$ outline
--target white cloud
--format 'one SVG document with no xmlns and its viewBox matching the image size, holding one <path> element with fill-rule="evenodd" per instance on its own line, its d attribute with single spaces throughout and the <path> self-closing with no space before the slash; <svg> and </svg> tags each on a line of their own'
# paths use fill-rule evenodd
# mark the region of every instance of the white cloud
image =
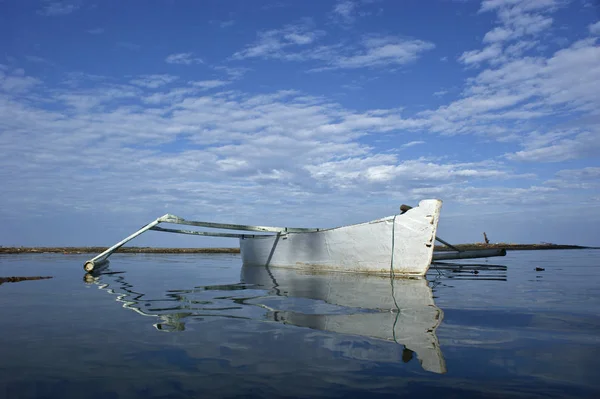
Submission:
<svg viewBox="0 0 600 399">
<path fill-rule="evenodd" d="M 446 198 L 448 202 L 460 203 L 471 207 L 477 205 L 482 205 L 486 206 L 488 211 L 490 204 L 501 205 L 533 205 L 548 204 L 554 201 L 564 203 L 569 199 L 563 197 L 557 188 L 535 185 L 531 185 L 527 187 L 506 187 L 498 185 L 482 187 L 466 186 L 444 185 L 434 193 L 439 197 Z M 412 192 L 419 198 L 429 194 L 427 189 L 416 189 Z"/>
<path fill-rule="evenodd" d="M 412 141 L 404 144 L 400 147 L 405 148 L 412 147 L 418 145 L 427 143 L 424 141 L 420 140 L 418 141 Z"/>
<path fill-rule="evenodd" d="M 347 55 L 333 55 L 329 61 L 331 68 L 356 68 L 401 65 L 415 61 L 423 52 L 436 48 L 433 43 L 421 40 L 413 39 L 406 39 L 390 36 L 371 36 L 362 40 L 362 50 L 357 51 L 353 54 Z"/>
<path fill-rule="evenodd" d="M 320 46 L 294 52 L 285 50 L 292 45 L 288 36 L 287 41 L 277 40 L 267 40 L 264 36 L 259 44 L 254 45 L 242 52 L 234 54 L 234 58 L 240 59 L 250 57 L 275 58 L 288 61 L 313 61 L 323 65 L 310 70 L 314 71 L 321 71 L 335 69 L 349 69 L 403 65 L 415 61 L 422 53 L 436 47 L 433 43 L 415 39 L 407 39 L 391 36 L 369 35 L 361 40 L 359 47 L 343 47 L 342 45 Z M 300 43 L 298 39 L 295 44 L 305 46 L 317 39 L 320 35 L 312 33 L 299 36 L 303 38 Z"/>
<path fill-rule="evenodd" d="M 257 41 L 249 46 L 245 50 L 235 53 L 231 58 L 238 60 L 253 58 L 278 59 L 288 61 L 311 61 L 321 65 L 310 70 L 319 71 L 335 69 L 349 69 L 403 65 L 414 61 L 423 53 L 436 47 L 433 43 L 422 40 L 380 35 L 367 35 L 361 39 L 358 46 L 347 46 L 340 43 L 332 45 L 316 45 L 316 42 L 325 36 L 325 32 L 313 29 L 309 20 L 296 25 L 288 25 L 282 29 L 268 31 L 260 33 Z"/>
<path fill-rule="evenodd" d="M 484 43 L 490 43 L 507 40 L 512 36 L 513 32 L 510 30 L 503 27 L 497 27 L 492 30 L 486 33 L 483 40 Z"/>
<path fill-rule="evenodd" d="M 361 112 L 349 109 L 329 100 L 294 91 L 283 91 L 255 96 L 235 91 L 203 92 L 204 88 L 218 86 L 226 80 L 205 80 L 198 84 L 183 82 L 168 90 L 160 90 L 163 75 L 145 75 L 137 78 L 139 86 L 110 84 L 108 79 L 94 78 L 94 89 L 54 89 L 48 97 L 57 101 L 51 107 L 40 105 L 28 98 L 20 100 L 0 95 L 0 147 L 6 156 L 0 158 L 0 169 L 8 171 L 3 182 L 7 192 L 0 199 L 1 209 L 17 209 L 33 213 L 48 209 L 58 212 L 139 216 L 145 220 L 169 212 L 192 218 L 244 222 L 252 224 L 282 222 L 321 225 L 335 225 L 349 222 L 335 210 L 343 202 L 358 221 L 382 215 L 398 197 L 405 201 L 416 201 L 424 197 L 441 197 L 446 201 L 469 204 L 538 204 L 556 200 L 561 194 L 560 187 L 549 183 L 544 187 L 526 182 L 532 175 L 517 172 L 501 162 L 461 162 L 448 159 L 409 159 L 410 151 L 385 152 L 368 144 L 367 137 L 389 132 L 406 148 L 422 144 L 409 130 L 429 128 L 432 118 L 402 118 L 399 109 L 377 109 Z M 518 102 L 519 98 L 507 97 L 481 102 L 478 98 L 464 99 L 470 110 L 462 115 L 460 106 L 448 112 L 464 117 L 489 114 Z M 575 130 L 552 136 L 529 137 L 522 142 L 538 143 L 522 151 L 534 151 L 564 140 L 584 141 Z M 513 76 L 487 74 L 474 83 L 492 87 L 496 80 Z M 515 188 L 497 187 L 499 181 L 524 182 Z M 135 105 L 138 98 L 152 107 Z M 13 74 L 26 78 L 22 70 Z M 5 75 L 9 68 L 0 67 Z"/>
<path fill-rule="evenodd" d="M 178 53 L 170 54 L 165 60 L 166 63 L 173 64 L 187 65 L 196 64 L 200 64 L 204 62 L 201 58 L 195 57 L 194 58 L 193 53 L 190 52 L 186 53 Z"/>
<path fill-rule="evenodd" d="M 383 8 L 373 9 L 369 10 L 367 7 L 373 3 L 379 2 L 379 0 L 337 0 L 329 16 L 331 20 L 345 28 L 349 28 L 357 19 L 373 15 L 379 16 L 383 13 Z"/>
<path fill-rule="evenodd" d="M 429 124 L 429 130 L 446 134 L 476 134 L 504 141 L 518 141 L 532 130 L 527 122 L 544 123 L 543 118 L 549 116 L 567 118 L 574 121 L 581 120 L 581 113 L 596 113 L 600 106 L 600 93 L 596 88 L 596 83 L 600 81 L 600 49 L 595 43 L 595 39 L 585 39 L 546 57 L 528 57 L 512 60 L 507 60 L 494 68 L 485 69 L 474 77 L 468 79 L 462 98 L 435 110 L 424 111 L 417 115 Z M 513 159 L 540 158 L 547 157 L 570 159 L 574 156 L 583 156 L 586 152 L 572 149 L 559 156 L 559 148 L 541 150 L 531 154 L 532 149 L 527 149 L 517 155 L 512 155 Z M 553 150 L 555 155 L 551 156 Z"/>
<path fill-rule="evenodd" d="M 155 89 L 173 82 L 179 78 L 176 76 L 165 74 L 153 74 L 151 75 L 142 75 L 130 81 L 130 83 L 139 86 L 148 88 Z"/>
<path fill-rule="evenodd" d="M 218 80 L 214 79 L 216 80 L 210 80 L 196 81 L 188 82 L 191 84 L 196 87 L 198 87 L 202 89 L 208 89 L 217 88 L 226 85 L 230 84 L 232 82 L 222 80 Z"/>
<path fill-rule="evenodd" d="M 178 87 L 165 92 L 157 92 L 141 97 L 141 101 L 146 104 L 155 105 L 166 105 L 172 103 L 176 103 L 183 100 L 187 97 L 197 93 L 202 90 L 192 87 Z"/>
<path fill-rule="evenodd" d="M 600 35 L 600 21 L 590 25 L 589 26 L 588 28 L 590 33 L 594 35 Z"/>
<path fill-rule="evenodd" d="M 86 112 L 103 111 L 111 106 L 111 102 L 115 101 L 128 100 L 138 98 L 142 93 L 140 89 L 134 86 L 110 84 L 103 85 L 102 90 L 86 89 L 79 89 L 75 88 L 67 92 L 62 92 L 58 91 L 53 93 L 53 97 L 56 101 L 60 102 L 66 111 Z"/>
<path fill-rule="evenodd" d="M 586 167 L 579 169 L 567 169 L 558 171 L 555 175 L 555 178 L 545 182 L 546 185 L 563 189 L 581 189 L 588 190 L 600 188 L 600 167 Z"/>
<path fill-rule="evenodd" d="M 505 116 L 506 109 L 515 106 L 524 101 L 527 97 L 523 96 L 506 94 L 500 95 L 487 95 L 475 94 L 453 102 L 448 105 L 441 106 L 436 111 L 423 111 L 417 115 L 425 119 L 433 131 L 448 133 L 474 133 L 481 127 L 480 119 L 486 120 L 490 115 L 511 118 L 511 115 Z M 488 134 L 493 133 L 488 130 Z M 500 126 L 495 127 L 502 129 Z M 505 133 L 503 129 L 501 133 Z"/>
<path fill-rule="evenodd" d="M 72 88 L 76 88 L 80 87 L 84 83 L 96 84 L 107 81 L 107 79 L 105 76 L 86 73 L 78 72 L 67 72 L 65 76 L 60 83 L 60 85 L 68 86 Z"/>
<path fill-rule="evenodd" d="M 522 11 L 547 10 L 551 10 L 559 5 L 559 0 L 484 0 L 481 5 L 480 12 L 483 12 L 507 8 L 517 9 L 522 12 Z"/>
<path fill-rule="evenodd" d="M 505 61 L 515 59 L 520 57 L 526 52 L 536 47 L 539 43 L 538 41 L 534 41 L 520 40 L 508 46 L 504 49 L 504 53 Z"/>
<path fill-rule="evenodd" d="M 284 49 L 291 47 L 305 46 L 312 43 L 325 34 L 325 31 L 311 29 L 311 24 L 309 20 L 303 23 L 294 25 L 288 25 L 281 29 L 271 30 L 259 33 L 257 41 L 245 48 L 245 50 L 236 53 L 231 57 L 238 60 L 257 57 L 264 58 L 284 58 L 285 54 Z"/>
<path fill-rule="evenodd" d="M 177 87 L 161 93 L 149 91 L 143 76 L 141 88 L 127 85 L 115 86 L 99 80 L 94 90 L 54 90 L 51 97 L 57 100 L 51 110 L 27 101 L 0 99 L 0 146 L 7 155 L 0 160 L 0 168 L 13 171 L 3 183 L 10 189 L 0 202 L 5 208 L 21 197 L 19 209 L 78 209 L 88 212 L 148 212 L 154 217 L 167 211 L 193 217 L 201 209 L 213 216 L 223 214 L 229 221 L 237 215 L 249 216 L 257 201 L 272 210 L 272 205 L 277 205 L 276 213 L 262 216 L 273 217 L 304 204 L 320 204 L 319 215 L 329 207 L 335 208 L 341 197 L 348 204 L 367 201 L 343 191 L 380 192 L 390 181 L 407 189 L 442 184 L 444 179 L 455 184 L 464 184 L 474 179 L 511 178 L 511 172 L 487 164 L 441 163 L 402 159 L 390 154 L 380 154 L 360 140 L 367 135 L 413 128 L 417 122 L 399 117 L 398 110 L 353 111 L 327 100 L 291 91 L 278 92 L 267 95 L 249 95 L 237 92 L 224 92 L 201 96 L 196 87 Z M 150 108 L 132 105 L 128 99 L 148 99 L 156 95 L 164 98 L 151 102 Z M 106 188 L 92 196 L 86 194 L 100 186 Z M 60 201 L 47 200 L 55 197 L 57 190 L 61 192 Z M 172 149 L 163 152 L 163 145 Z M 284 205 L 277 199 L 284 197 Z"/>
<path fill-rule="evenodd" d="M 378 155 L 355 157 L 347 158 L 342 160 L 330 161 L 315 165 L 308 165 L 307 168 L 314 178 L 338 189 L 352 189 L 365 185 L 375 191 L 387 189 L 388 185 L 393 184 L 395 189 L 415 187 L 424 184 L 429 187 L 433 187 L 438 184 L 447 184 L 482 179 L 506 179 L 519 177 L 504 170 L 498 169 L 484 163 L 453 163 L 441 164 L 419 160 L 410 160 L 400 161 L 393 155 L 378 154 Z"/>
<path fill-rule="evenodd" d="M 79 5 L 70 2 L 60 1 L 48 1 L 46 5 L 42 8 L 38 10 L 38 14 L 46 16 L 54 16 L 67 15 L 75 11 L 79 8 Z"/>
<path fill-rule="evenodd" d="M 216 66 L 212 68 L 214 69 L 226 73 L 231 80 L 236 80 L 242 78 L 245 74 L 251 70 L 252 69 L 241 67 L 232 67 L 220 66 Z"/>
<path fill-rule="evenodd" d="M 459 58 L 459 61 L 463 63 L 468 65 L 473 64 L 479 64 L 485 61 L 490 61 L 499 60 L 502 54 L 502 50 L 500 46 L 496 45 L 492 45 L 480 50 L 465 51 Z"/>
<path fill-rule="evenodd" d="M 334 7 L 333 12 L 341 21 L 348 24 L 354 22 L 355 18 L 355 13 L 357 5 L 354 1 L 348 0 L 343 0 L 336 3 Z"/>
<path fill-rule="evenodd" d="M 548 60 L 540 80 L 542 94 L 547 97 L 547 103 L 554 105 L 566 105 L 574 109 L 597 111 L 600 104 L 600 93 L 592 82 L 600 82 L 600 48 L 596 44 L 595 38 L 576 42 L 570 47 L 556 52 L 553 57 Z"/>
<path fill-rule="evenodd" d="M 595 130 L 574 134 L 566 138 L 557 140 L 553 140 L 548 143 L 530 142 L 525 138 L 524 143 L 525 149 L 514 153 L 506 154 L 507 158 L 514 161 L 529 162 L 559 162 L 582 158 L 595 158 L 600 157 L 600 130 Z"/>
<path fill-rule="evenodd" d="M 552 18 L 541 15 L 521 12 L 518 8 L 510 10 L 503 10 L 499 12 L 499 19 L 503 22 L 504 26 L 511 30 L 511 38 L 517 38 L 526 35 L 536 35 L 549 28 L 553 22 Z"/>
<path fill-rule="evenodd" d="M 525 52 L 534 48 L 539 42 L 530 39 L 538 36 L 549 29 L 553 23 L 553 19 L 547 15 L 555 10 L 564 3 L 556 0 L 483 0 L 479 13 L 494 11 L 497 13 L 499 25 L 490 30 L 484 35 L 483 42 L 488 45 L 484 49 L 466 51 L 459 57 L 460 61 L 467 65 L 478 65 L 484 62 L 495 64 L 501 63 L 520 56 Z M 520 42 L 507 48 L 502 47 L 508 43 L 519 39 Z"/>
<path fill-rule="evenodd" d="M 8 67 L 4 66 L 0 69 L 0 92 L 4 92 L 8 94 L 16 94 L 25 92 L 42 83 L 39 79 L 30 76 L 26 76 L 24 71 L 21 69 L 13 69 L 11 72 Z"/>
</svg>

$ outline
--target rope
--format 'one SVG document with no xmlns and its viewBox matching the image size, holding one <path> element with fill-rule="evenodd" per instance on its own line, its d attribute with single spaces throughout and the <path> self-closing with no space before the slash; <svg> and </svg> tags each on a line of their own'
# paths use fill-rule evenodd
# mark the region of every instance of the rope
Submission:
<svg viewBox="0 0 600 399">
<path fill-rule="evenodd" d="M 394 215 L 393 220 L 392 231 L 391 252 L 391 253 L 390 275 L 392 279 L 394 276 L 394 270 L 393 266 L 394 262 L 395 242 L 395 223 L 397 215 Z"/>
</svg>

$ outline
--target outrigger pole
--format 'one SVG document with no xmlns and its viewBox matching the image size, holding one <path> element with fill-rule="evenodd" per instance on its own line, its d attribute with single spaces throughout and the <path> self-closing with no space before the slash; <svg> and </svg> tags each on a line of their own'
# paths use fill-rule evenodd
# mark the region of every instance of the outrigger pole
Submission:
<svg viewBox="0 0 600 399">
<path fill-rule="evenodd" d="M 137 231 L 106 250 L 95 257 L 85 262 L 84 269 L 87 272 L 91 272 L 105 265 L 108 261 L 108 257 L 119 248 L 134 238 L 149 230 L 183 234 L 235 238 L 248 238 L 257 236 L 257 235 L 211 232 L 206 232 L 189 230 L 169 229 L 156 226 L 161 223 L 168 223 L 213 228 L 244 231 L 251 231 L 269 233 L 308 232 L 315 232 L 323 229 L 315 228 L 298 228 L 278 227 L 229 224 L 195 221 L 189 221 L 174 215 L 166 214 L 144 226 Z"/>
<path fill-rule="evenodd" d="M 109 248 L 95 257 L 89 260 L 84 263 L 84 270 L 88 273 L 101 268 L 107 264 L 109 256 L 122 246 L 136 237 L 149 230 L 182 234 L 205 236 L 236 238 L 248 238 L 255 237 L 259 235 L 264 236 L 265 234 L 253 235 L 249 234 L 210 232 L 187 230 L 173 229 L 158 227 L 159 223 L 168 223 L 220 229 L 244 231 L 250 231 L 264 233 L 275 233 L 280 234 L 284 233 L 315 232 L 322 230 L 318 228 L 296 228 L 242 225 L 195 221 L 189 221 L 174 215 L 166 214 L 144 226 L 134 233 Z M 463 251 L 441 239 L 436 236 L 436 240 L 448 246 L 456 252 L 433 253 L 433 261 L 437 260 L 460 259 L 502 256 L 506 255 L 506 249 L 488 249 Z M 400 208 L 401 214 L 412 208 L 403 204 Z"/>
<path fill-rule="evenodd" d="M 432 260 L 435 261 L 441 260 L 462 259 L 467 259 L 480 258 L 502 256 L 506 256 L 506 249 L 502 248 L 498 249 L 491 249 L 469 250 L 463 250 L 456 252 L 438 252 L 433 254 Z"/>
<path fill-rule="evenodd" d="M 137 231 L 93 258 L 85 262 L 84 267 L 85 272 L 91 272 L 99 268 L 104 265 L 108 262 L 108 257 L 116 250 L 129 241 L 155 226 L 161 222 L 161 218 L 159 218 L 154 221 L 146 225 Z"/>
</svg>

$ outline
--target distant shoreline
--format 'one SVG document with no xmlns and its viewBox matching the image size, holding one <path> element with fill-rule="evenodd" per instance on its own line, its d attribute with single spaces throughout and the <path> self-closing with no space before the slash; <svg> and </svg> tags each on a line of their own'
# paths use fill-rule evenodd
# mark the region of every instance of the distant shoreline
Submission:
<svg viewBox="0 0 600 399">
<path fill-rule="evenodd" d="M 574 245 L 554 244 L 515 244 L 499 243 L 493 244 L 471 243 L 469 244 L 455 244 L 454 246 L 461 250 L 490 249 L 494 249 L 503 248 L 510 251 L 521 250 L 541 250 L 564 249 L 597 249 L 597 247 L 590 247 Z M 182 254 L 205 253 L 225 253 L 236 254 L 240 252 L 239 248 L 171 248 L 149 247 L 121 247 L 114 253 L 139 253 L 162 254 Z M 107 247 L 0 247 L 0 254 L 50 253 L 76 254 L 89 253 L 100 253 L 107 249 Z M 436 246 L 435 251 L 452 251 L 452 249 L 445 246 Z"/>
</svg>

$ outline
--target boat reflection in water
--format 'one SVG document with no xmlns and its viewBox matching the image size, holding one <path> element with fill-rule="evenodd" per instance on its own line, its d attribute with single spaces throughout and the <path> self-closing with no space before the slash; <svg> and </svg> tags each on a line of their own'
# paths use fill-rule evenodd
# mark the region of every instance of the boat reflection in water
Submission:
<svg viewBox="0 0 600 399">
<path fill-rule="evenodd" d="M 228 285 L 196 287 L 190 290 L 170 290 L 165 293 L 166 298 L 152 299 L 137 291 L 125 281 L 125 275 L 106 271 L 100 275 L 87 274 L 84 280 L 88 283 L 99 284 L 100 288 L 114 294 L 124 307 L 145 316 L 151 316 L 161 319 L 153 326 L 162 331 L 184 331 L 186 320 L 211 316 L 241 318 L 272 321 L 302 327 L 341 334 L 340 339 L 347 340 L 349 336 L 358 336 L 398 344 L 397 351 L 387 345 L 372 345 L 367 349 L 343 354 L 353 358 L 357 357 L 407 363 L 416 357 L 424 370 L 436 373 L 446 373 L 446 366 L 435 331 L 443 320 L 443 312 L 435 305 L 431 290 L 425 278 L 415 278 L 411 279 L 349 273 L 312 273 L 289 269 L 254 266 L 243 266 L 241 272 L 241 283 Z M 332 350 L 341 350 L 335 342 L 331 342 Z"/>
<path fill-rule="evenodd" d="M 113 272 L 106 269 L 100 272 L 86 273 L 83 280 L 87 284 L 94 284 L 98 285 L 100 289 L 116 296 L 115 300 L 122 304 L 123 308 L 131 310 L 143 316 L 160 319 L 152 325 L 158 330 L 167 332 L 174 331 L 185 331 L 185 319 L 196 315 L 193 311 L 189 311 L 188 301 L 183 297 L 177 294 L 170 293 L 166 293 L 167 299 L 152 299 L 146 298 L 146 294 L 136 291 L 133 286 L 126 281 L 125 276 L 125 272 Z M 165 302 L 174 302 L 182 304 L 165 308 L 161 306 Z M 142 308 L 142 304 L 150 305 L 150 303 L 160 302 L 159 307 Z M 191 289 L 184 292 L 193 292 Z"/>
<path fill-rule="evenodd" d="M 446 372 L 445 364 L 435 331 L 442 321 L 443 313 L 434 303 L 431 290 L 426 279 L 420 278 L 398 278 L 392 279 L 388 276 L 380 276 L 351 273 L 329 273 L 313 274 L 290 269 L 244 266 L 242 270 L 242 282 L 259 285 L 270 289 L 271 294 L 281 296 L 305 298 L 343 307 L 344 311 L 325 314 L 318 311 L 318 302 L 314 302 L 317 309 L 312 313 L 273 309 L 267 314 L 272 320 L 298 326 L 344 334 L 356 335 L 390 341 L 403 345 L 402 360 L 406 362 L 412 358 L 414 352 L 425 370 L 438 373 Z"/>
</svg>

